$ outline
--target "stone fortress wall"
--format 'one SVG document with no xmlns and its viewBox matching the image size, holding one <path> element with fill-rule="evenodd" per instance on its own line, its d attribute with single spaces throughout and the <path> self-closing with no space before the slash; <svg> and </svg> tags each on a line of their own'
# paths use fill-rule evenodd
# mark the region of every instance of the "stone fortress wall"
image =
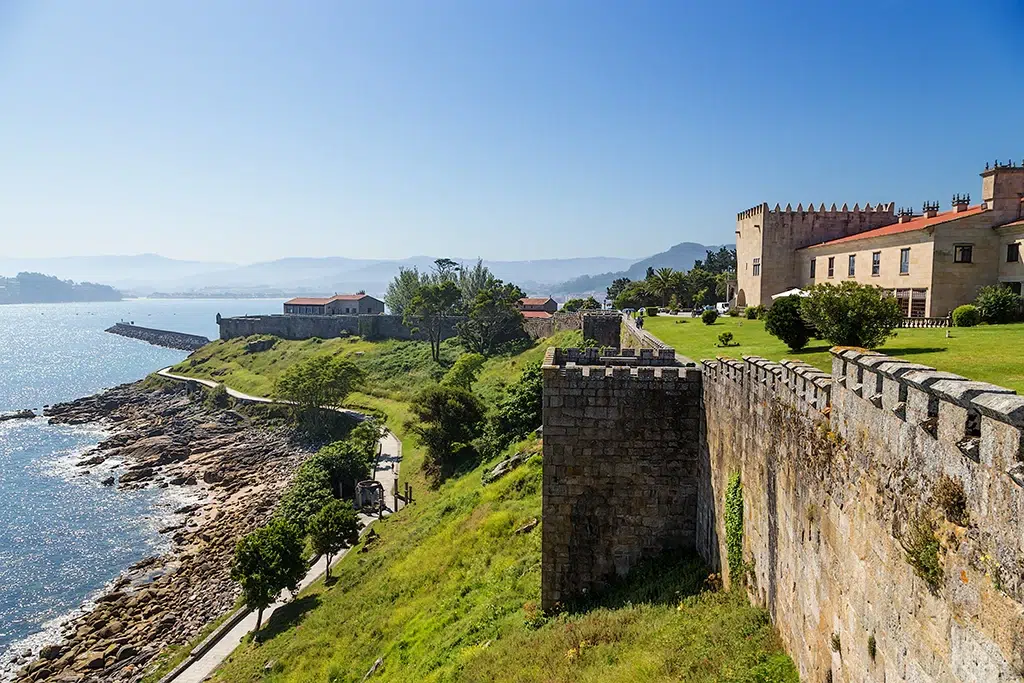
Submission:
<svg viewBox="0 0 1024 683">
<path fill-rule="evenodd" d="M 426 339 L 422 332 L 415 332 L 403 323 L 401 316 L 380 314 L 318 315 L 272 314 L 265 315 L 230 317 L 218 317 L 220 339 L 225 340 L 253 335 L 270 335 L 291 340 L 301 340 L 316 337 L 325 339 L 349 335 L 359 335 L 369 339 Z M 462 318 L 453 318 L 446 322 L 443 338 L 453 337 L 457 335 L 456 325 Z"/>
<path fill-rule="evenodd" d="M 725 541 L 724 500 L 729 476 L 739 473 L 743 491 L 743 559 L 749 569 L 747 587 L 753 601 L 767 608 L 805 681 L 1018 681 L 1024 673 L 1024 399 L 1006 389 L 863 350 L 835 349 L 831 375 L 799 362 L 774 363 L 758 358 L 705 361 L 699 369 L 668 362 L 669 350 L 611 351 L 551 350 L 544 363 L 544 507 L 542 601 L 546 608 L 598 589 L 641 559 L 672 547 L 694 548 L 730 583 Z M 924 515 L 936 519 L 943 577 L 932 587 L 906 562 L 910 522 Z M 962 486 L 968 520 L 965 527 L 944 519 L 936 488 L 941 476 Z"/>
</svg>

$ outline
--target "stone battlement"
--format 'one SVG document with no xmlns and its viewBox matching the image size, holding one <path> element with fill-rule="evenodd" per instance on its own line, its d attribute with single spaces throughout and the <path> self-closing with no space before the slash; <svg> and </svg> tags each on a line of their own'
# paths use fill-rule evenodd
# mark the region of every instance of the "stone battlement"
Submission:
<svg viewBox="0 0 1024 683">
<path fill-rule="evenodd" d="M 806 208 L 800 202 L 794 210 L 791 204 L 787 204 L 784 209 L 778 202 L 773 209 L 766 203 L 748 209 L 737 214 L 737 220 L 742 220 L 766 214 L 800 214 L 813 213 L 832 216 L 853 215 L 864 213 L 881 213 L 889 215 L 895 215 L 895 202 L 874 204 L 866 203 L 863 208 L 857 202 L 851 210 L 845 202 L 839 209 L 834 202 L 827 208 L 824 202 L 816 206 L 812 201 Z"/>
</svg>

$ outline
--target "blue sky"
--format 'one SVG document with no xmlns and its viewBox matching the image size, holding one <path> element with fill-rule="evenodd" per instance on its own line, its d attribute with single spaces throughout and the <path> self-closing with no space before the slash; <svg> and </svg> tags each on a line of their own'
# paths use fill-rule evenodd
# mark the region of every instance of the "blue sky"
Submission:
<svg viewBox="0 0 1024 683">
<path fill-rule="evenodd" d="M 919 204 L 981 189 L 977 174 L 989 159 L 1024 158 L 1024 9 L 1009 0 L 985 2 L 618 2 L 535 0 L 261 2 L 257 1 L 74 2 L 7 0 L 0 4 L 0 246 L 4 256 L 158 253 L 180 258 L 245 262 L 299 254 L 399 258 L 419 254 L 510 259 L 600 255 L 643 257 L 681 241 L 731 242 L 736 213 L 762 201 Z"/>
</svg>

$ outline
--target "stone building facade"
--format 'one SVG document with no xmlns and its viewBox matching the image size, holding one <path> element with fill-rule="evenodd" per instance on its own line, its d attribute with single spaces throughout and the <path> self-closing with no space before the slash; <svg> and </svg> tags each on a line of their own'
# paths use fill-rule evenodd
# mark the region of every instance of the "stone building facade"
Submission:
<svg viewBox="0 0 1024 683">
<path fill-rule="evenodd" d="M 737 215 L 737 306 L 770 304 L 772 295 L 797 287 L 805 288 L 821 282 L 855 281 L 890 289 L 900 300 L 907 317 L 946 316 L 956 306 L 973 301 L 980 287 L 1002 283 L 1020 293 L 1024 277 L 1020 253 L 1024 235 L 1024 168 L 999 164 L 982 172 L 981 203 L 971 206 L 969 196 L 954 196 L 950 211 L 939 212 L 937 204 L 927 204 L 919 216 L 906 209 L 897 214 L 892 203 L 848 210 L 812 206 L 769 210 L 766 203 Z"/>
</svg>

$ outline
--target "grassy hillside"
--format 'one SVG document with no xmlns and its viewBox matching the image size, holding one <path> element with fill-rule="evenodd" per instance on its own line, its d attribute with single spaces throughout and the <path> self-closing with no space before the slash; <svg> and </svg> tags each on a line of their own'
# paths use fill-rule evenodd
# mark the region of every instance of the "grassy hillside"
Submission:
<svg viewBox="0 0 1024 683">
<path fill-rule="evenodd" d="M 242 341 L 213 343 L 176 368 L 182 373 L 216 378 L 253 393 L 269 393 L 274 379 L 293 361 L 326 351 L 345 354 L 364 366 L 372 379 L 367 393 L 351 396 L 350 404 L 385 412 L 390 427 L 403 441 L 402 477 L 413 484 L 416 503 L 374 526 L 380 537 L 350 553 L 339 563 L 332 586 L 319 581 L 271 618 L 262 644 L 243 644 L 216 673 L 215 680 L 230 682 L 360 681 L 378 658 L 383 660 L 372 681 L 592 681 L 795 682 L 799 680 L 763 610 L 751 607 L 743 595 L 702 590 L 708 572 L 695 557 L 668 557 L 639 571 L 597 603 L 573 613 L 545 616 L 540 611 L 540 527 L 523 528 L 541 516 L 541 444 L 534 438 L 509 448 L 536 453 L 525 465 L 486 487 L 480 476 L 495 463 L 488 463 L 431 491 L 421 471 L 425 453 L 404 428 L 411 416 L 405 399 L 437 373 L 423 343 L 333 340 L 279 343 L 270 351 L 248 354 Z M 524 366 L 540 360 L 547 345 L 578 345 L 579 333 L 569 332 L 539 343 L 521 354 L 489 359 L 474 390 L 492 404 Z M 451 343 L 446 350 L 454 358 L 457 348 Z"/>
<path fill-rule="evenodd" d="M 982 325 L 972 328 L 957 328 L 901 329 L 879 351 L 893 356 L 928 365 L 976 380 L 989 382 L 1024 392 L 1024 365 L 1013 350 L 1024 344 L 1024 324 Z M 798 352 L 791 351 L 780 341 L 765 331 L 763 321 L 721 316 L 712 326 L 705 325 L 698 319 L 680 316 L 658 316 L 645 319 L 645 329 L 675 348 L 681 354 L 696 360 L 721 356 L 739 357 L 745 355 L 759 355 L 774 361 L 785 358 L 805 361 L 827 372 L 831 371 L 830 345 L 826 342 L 812 339 L 806 348 Z M 723 348 L 718 346 L 718 334 L 731 331 L 738 346 Z"/>
</svg>

